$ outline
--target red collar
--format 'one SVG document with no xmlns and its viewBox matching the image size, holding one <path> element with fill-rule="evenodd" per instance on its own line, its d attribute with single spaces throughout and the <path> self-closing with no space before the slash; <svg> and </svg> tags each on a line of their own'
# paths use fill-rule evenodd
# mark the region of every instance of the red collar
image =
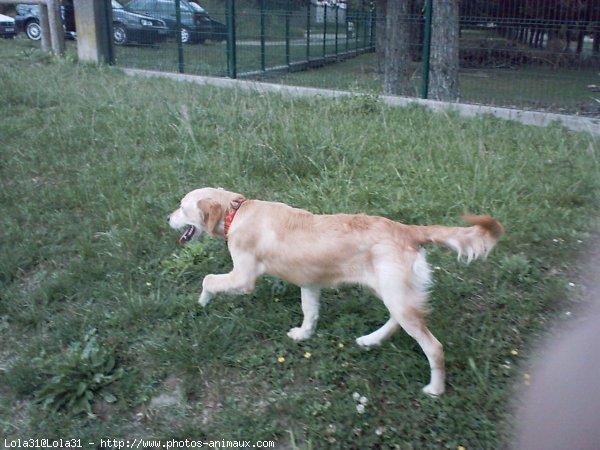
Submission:
<svg viewBox="0 0 600 450">
<path fill-rule="evenodd" d="M 232 201 L 230 206 L 226 213 L 224 220 L 224 234 L 226 240 L 228 236 L 229 229 L 237 212 L 241 206 L 246 200 L 243 196 L 242 196 Z"/>
</svg>

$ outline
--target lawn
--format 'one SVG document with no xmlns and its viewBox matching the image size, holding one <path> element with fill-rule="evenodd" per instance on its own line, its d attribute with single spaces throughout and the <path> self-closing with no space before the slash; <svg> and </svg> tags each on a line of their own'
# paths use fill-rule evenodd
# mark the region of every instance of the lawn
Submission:
<svg viewBox="0 0 600 450">
<path fill-rule="evenodd" d="M 417 107 L 394 109 L 381 104 L 375 95 L 337 99 L 301 99 L 126 76 L 117 69 L 76 64 L 71 57 L 59 60 L 19 43 L 0 43 L 0 88 L 0 206 L 0 297 L 0 434 L 5 438 L 78 438 L 99 448 L 99 439 L 223 440 L 275 441 L 280 449 L 502 448 L 511 443 L 513 413 L 535 343 L 551 323 L 566 320 L 578 297 L 577 262 L 597 231 L 600 140 L 559 128 L 532 128 L 486 116 L 466 121 L 452 114 L 434 114 Z M 462 211 L 492 214 L 504 223 L 507 233 L 487 259 L 465 266 L 448 250 L 431 248 L 429 258 L 434 274 L 428 325 L 446 348 L 449 391 L 439 399 L 429 398 L 420 391 L 429 376 L 426 358 L 412 339 L 400 332 L 378 349 L 362 351 L 353 339 L 377 328 L 387 319 L 385 308 L 367 291 L 351 285 L 324 291 L 320 324 L 314 338 L 298 345 L 285 334 L 302 319 L 298 288 L 269 277 L 262 280 L 253 294 L 237 297 L 219 296 L 204 310 L 196 302 L 204 274 L 227 271 L 231 265 L 225 243 L 208 238 L 182 249 L 164 220 L 188 190 L 202 186 L 224 186 L 253 198 L 281 201 L 321 213 L 364 212 L 408 223 L 459 225 Z M 366 399 L 363 412 L 354 393 Z"/>
</svg>

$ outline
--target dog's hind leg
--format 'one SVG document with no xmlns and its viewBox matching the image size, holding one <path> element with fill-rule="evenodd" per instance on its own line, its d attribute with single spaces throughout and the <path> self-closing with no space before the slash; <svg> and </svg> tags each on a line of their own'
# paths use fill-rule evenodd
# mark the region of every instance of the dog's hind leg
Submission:
<svg viewBox="0 0 600 450">
<path fill-rule="evenodd" d="M 396 320 L 391 317 L 382 327 L 368 335 L 363 336 L 356 339 L 356 343 L 360 346 L 364 348 L 368 348 L 380 345 L 383 341 L 389 338 L 393 334 L 397 331 L 400 326 Z"/>
<path fill-rule="evenodd" d="M 310 338 L 316 326 L 319 315 L 319 303 L 320 289 L 315 287 L 301 287 L 301 294 L 302 309 L 304 317 L 301 327 L 292 328 L 287 334 L 290 338 L 296 341 L 304 340 Z"/>
<path fill-rule="evenodd" d="M 217 275 L 213 274 L 206 275 L 202 284 L 203 289 L 198 301 L 202 306 L 206 306 L 217 293 L 238 294 L 243 294 L 252 292 L 255 287 L 257 278 L 263 273 L 260 266 L 252 255 L 241 255 L 234 258 L 234 267 L 232 271 L 226 274 L 221 274 Z"/>
<path fill-rule="evenodd" d="M 415 339 L 422 349 L 428 360 L 431 371 L 431 376 L 430 383 L 422 389 L 427 395 L 437 396 L 442 394 L 445 389 L 445 370 L 443 346 L 428 329 L 425 324 L 422 311 L 419 307 L 411 306 L 420 303 L 419 299 L 414 299 L 420 295 L 409 291 L 404 292 L 402 298 L 386 296 L 383 297 L 384 304 L 387 306 L 393 318 L 409 335 Z"/>
</svg>

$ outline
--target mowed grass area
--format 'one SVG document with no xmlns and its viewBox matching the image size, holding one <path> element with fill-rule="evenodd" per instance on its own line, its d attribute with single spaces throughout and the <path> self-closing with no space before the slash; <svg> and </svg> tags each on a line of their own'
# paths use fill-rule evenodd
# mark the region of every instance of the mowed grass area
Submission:
<svg viewBox="0 0 600 450">
<path fill-rule="evenodd" d="M 597 230 L 600 141 L 559 128 L 537 129 L 484 117 L 470 121 L 417 108 L 391 109 L 370 96 L 334 100 L 290 98 L 125 76 L 117 69 L 77 65 L 70 59 L 58 60 L 31 49 L 1 43 L 0 104 L 1 249 L 0 260 L 0 432 L 7 439 L 35 437 L 84 439 L 84 443 L 108 439 L 274 440 L 280 449 L 499 448 L 509 444 L 514 426 L 511 417 L 525 380 L 526 362 L 541 333 L 573 307 L 578 260 Z M 203 275 L 227 271 L 231 266 L 225 243 L 208 238 L 183 249 L 164 220 L 188 190 L 203 186 L 222 186 L 254 198 L 282 201 L 320 213 L 365 212 L 409 223 L 459 225 L 461 212 L 490 213 L 503 222 L 508 232 L 487 260 L 464 266 L 449 249 L 429 250 L 435 281 L 431 294 L 430 328 L 446 348 L 449 390 L 442 398 L 432 399 L 420 392 L 429 375 L 428 362 L 414 341 L 401 331 L 379 348 L 363 352 L 353 341 L 387 321 L 387 310 L 368 292 L 356 286 L 325 290 L 317 335 L 300 345 L 284 334 L 302 321 L 298 288 L 272 278 L 263 279 L 253 294 L 237 297 L 220 296 L 204 310 L 196 303 Z M 354 392 L 369 399 L 361 415 Z"/>
</svg>

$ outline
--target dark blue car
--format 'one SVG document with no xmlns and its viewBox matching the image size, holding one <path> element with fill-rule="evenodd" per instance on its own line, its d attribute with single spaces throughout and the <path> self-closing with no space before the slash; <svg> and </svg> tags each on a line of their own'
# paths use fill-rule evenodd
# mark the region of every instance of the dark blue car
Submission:
<svg viewBox="0 0 600 450">
<path fill-rule="evenodd" d="M 123 45 L 133 42 L 145 44 L 155 44 L 166 40 L 168 33 L 168 29 L 164 21 L 154 17 L 126 10 L 117 0 L 111 0 L 113 23 L 113 38 L 116 45 Z M 39 9 L 38 5 L 19 4 L 16 8 L 15 22 L 17 29 L 25 32 L 29 39 L 36 40 L 41 39 L 41 28 L 39 22 Z M 61 5 L 61 11 L 64 27 L 67 37 L 76 38 L 76 31 L 73 6 L 72 1 L 62 0 Z"/>
<path fill-rule="evenodd" d="M 130 0 L 124 3 L 126 9 L 159 18 L 165 22 L 170 31 L 171 36 L 176 37 L 177 30 L 181 30 L 181 38 L 182 42 L 187 44 L 202 43 L 207 40 L 218 41 L 224 41 L 227 36 L 227 29 L 226 25 L 209 17 L 207 11 L 196 3 L 186 0 L 180 0 L 180 25 L 177 24 L 177 16 L 175 0 Z"/>
</svg>

